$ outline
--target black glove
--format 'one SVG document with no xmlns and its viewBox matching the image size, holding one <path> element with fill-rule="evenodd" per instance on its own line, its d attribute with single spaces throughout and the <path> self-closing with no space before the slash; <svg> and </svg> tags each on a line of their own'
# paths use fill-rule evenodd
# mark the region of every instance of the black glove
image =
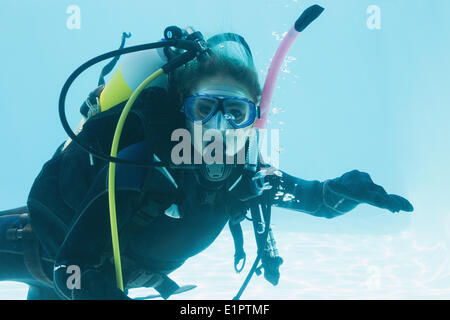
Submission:
<svg viewBox="0 0 450 320">
<path fill-rule="evenodd" d="M 410 202 L 406 199 L 400 196 L 393 194 L 388 194 L 381 186 L 374 184 L 369 174 L 356 170 L 344 174 L 340 177 L 332 180 L 328 180 L 324 182 L 324 200 L 327 205 L 335 210 L 345 212 L 350 210 L 360 203 L 366 203 L 377 207 L 386 209 L 392 212 L 398 212 L 401 210 L 409 212 L 414 210 Z"/>
</svg>

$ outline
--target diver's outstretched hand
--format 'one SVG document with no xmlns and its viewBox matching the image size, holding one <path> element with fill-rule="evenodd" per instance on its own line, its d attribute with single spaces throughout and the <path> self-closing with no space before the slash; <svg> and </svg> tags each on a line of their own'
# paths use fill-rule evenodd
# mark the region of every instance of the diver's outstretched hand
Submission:
<svg viewBox="0 0 450 320">
<path fill-rule="evenodd" d="M 327 187 L 330 191 L 343 198 L 358 203 L 365 203 L 394 212 L 404 211 L 411 212 L 414 210 L 412 204 L 406 199 L 400 196 L 393 194 L 388 194 L 384 189 L 384 188 L 374 183 L 369 174 L 357 170 L 353 170 L 344 174 L 340 177 L 332 180 L 327 180 Z"/>
</svg>

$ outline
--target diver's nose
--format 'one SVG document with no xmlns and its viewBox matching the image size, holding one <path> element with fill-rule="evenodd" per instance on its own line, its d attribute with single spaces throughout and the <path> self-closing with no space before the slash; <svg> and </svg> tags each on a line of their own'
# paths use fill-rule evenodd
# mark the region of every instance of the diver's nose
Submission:
<svg viewBox="0 0 450 320">
<path fill-rule="evenodd" d="M 222 111 L 218 111 L 215 116 L 214 118 L 215 124 L 215 128 L 219 130 L 225 130 L 228 128 L 228 124 L 226 119 Z"/>
</svg>

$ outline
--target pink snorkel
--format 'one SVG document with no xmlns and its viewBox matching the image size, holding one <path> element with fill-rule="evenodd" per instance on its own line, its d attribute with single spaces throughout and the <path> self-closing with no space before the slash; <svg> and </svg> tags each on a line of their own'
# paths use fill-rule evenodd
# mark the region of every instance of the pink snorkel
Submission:
<svg viewBox="0 0 450 320">
<path fill-rule="evenodd" d="M 304 11 L 283 39 L 272 60 L 265 82 L 260 103 L 260 118 L 255 121 L 254 127 L 261 129 L 265 128 L 276 83 L 282 64 L 289 50 L 300 33 L 324 11 L 324 8 L 318 5 L 313 5 Z"/>
<path fill-rule="evenodd" d="M 325 10 L 318 5 L 313 5 L 305 10 L 298 19 L 282 41 L 274 56 L 267 75 L 264 86 L 260 103 L 260 117 L 255 122 L 254 127 L 258 129 L 263 129 L 265 128 L 272 98 L 277 78 L 283 62 L 288 51 L 301 31 L 302 31 Z M 259 153 L 259 130 L 254 130 L 250 138 L 246 164 L 246 169 L 254 174 L 252 180 L 260 182 L 255 184 L 258 193 L 261 195 L 264 190 L 271 188 L 270 183 L 264 181 L 265 176 L 272 173 L 267 172 L 263 169 L 257 173 Z M 252 210 L 252 218 L 259 218 L 260 220 L 255 219 L 253 223 L 257 225 L 255 229 L 257 237 L 261 236 L 262 241 L 267 241 L 270 233 L 270 209 L 265 214 L 259 209 L 255 217 Z M 239 300 L 254 273 L 262 267 L 257 267 L 262 258 L 261 253 L 258 249 L 258 254 L 249 273 L 239 291 L 233 300 Z M 264 262 L 261 266 L 264 268 L 264 277 L 275 286 L 278 283 L 279 273 L 277 277 L 274 273 L 266 273 Z M 240 261 L 245 258 L 241 257 L 239 261 L 235 260 L 235 270 Z M 282 260 L 278 255 L 278 258 Z"/>
</svg>

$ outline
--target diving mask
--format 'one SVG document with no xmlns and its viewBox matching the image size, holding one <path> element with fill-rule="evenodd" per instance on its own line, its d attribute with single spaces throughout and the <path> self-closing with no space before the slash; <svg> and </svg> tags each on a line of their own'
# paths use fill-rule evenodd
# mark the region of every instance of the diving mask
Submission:
<svg viewBox="0 0 450 320">
<path fill-rule="evenodd" d="M 191 132 L 193 138 L 197 137 L 194 133 L 194 126 L 200 126 L 204 134 L 199 141 L 192 140 L 195 148 L 201 155 L 210 141 L 204 141 L 204 137 L 208 137 L 207 129 L 220 132 L 223 137 L 223 141 L 226 146 L 226 152 L 227 156 L 233 156 L 243 148 L 258 114 L 258 107 L 250 99 L 250 95 L 242 87 L 231 82 L 225 84 L 223 79 L 211 79 L 197 90 L 190 96 L 186 98 L 183 107 L 187 122 L 187 127 Z"/>
<path fill-rule="evenodd" d="M 238 85 L 230 84 L 223 84 L 223 80 L 215 79 L 210 79 L 210 81 L 184 100 L 183 110 L 185 114 L 187 127 L 190 132 L 195 152 L 202 156 L 200 172 L 203 177 L 210 181 L 222 181 L 230 175 L 232 166 L 245 163 L 245 146 L 252 130 L 253 125 L 258 113 L 258 108 L 250 99 L 250 95 Z M 201 134 L 198 134 L 200 128 Z"/>
<path fill-rule="evenodd" d="M 193 122 L 200 121 L 204 125 L 220 111 L 222 112 L 224 118 L 232 128 L 237 129 L 246 127 L 254 123 L 257 113 L 257 108 L 253 102 L 245 98 L 230 96 L 225 96 L 205 94 L 196 94 L 186 98 L 184 105 L 184 111 L 187 118 Z"/>
</svg>

